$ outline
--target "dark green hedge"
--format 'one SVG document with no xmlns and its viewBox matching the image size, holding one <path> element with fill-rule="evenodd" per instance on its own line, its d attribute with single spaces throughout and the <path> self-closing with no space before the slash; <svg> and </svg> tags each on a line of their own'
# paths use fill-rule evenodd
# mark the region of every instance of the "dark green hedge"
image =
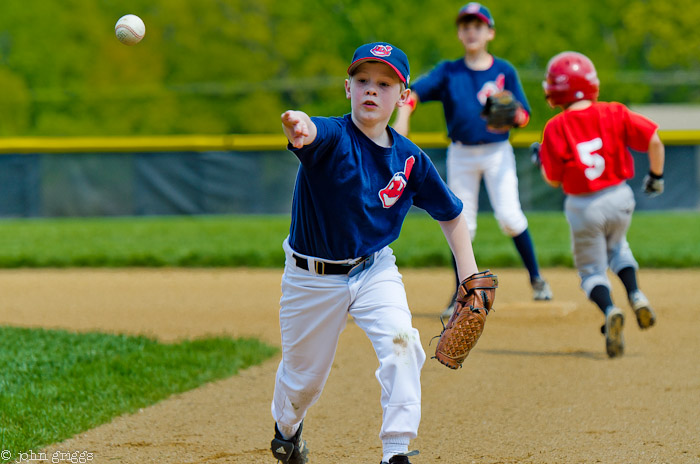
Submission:
<svg viewBox="0 0 700 464">
<path fill-rule="evenodd" d="M 414 80 L 440 60 L 459 57 L 463 52 L 454 30 L 454 16 L 463 3 L 438 0 L 407 0 L 399 3 L 382 0 L 321 0 L 310 2 L 227 0 L 147 0 L 86 2 L 82 0 L 47 1 L 28 8 L 25 0 L 3 0 L 0 18 L 0 136 L 267 133 L 279 133 L 279 113 L 292 106 L 318 115 L 335 115 L 349 111 L 342 87 L 345 71 L 354 49 L 363 42 L 386 40 L 403 48 L 410 55 Z M 532 129 L 539 129 L 552 113 L 543 100 L 540 82 L 549 57 L 568 48 L 586 53 L 595 61 L 602 79 L 601 98 L 629 103 L 656 102 L 699 102 L 700 36 L 697 31 L 700 3 L 693 0 L 629 2 L 624 0 L 595 0 L 587 2 L 557 2 L 534 0 L 526 2 L 487 2 L 495 17 L 497 34 L 490 50 L 517 65 L 533 110 Z M 146 36 L 140 44 L 131 47 L 120 44 L 113 33 L 116 20 L 125 13 L 139 14 L 146 23 Z M 415 115 L 414 128 L 418 131 L 443 131 L 441 110 L 438 104 L 427 106 Z"/>
</svg>

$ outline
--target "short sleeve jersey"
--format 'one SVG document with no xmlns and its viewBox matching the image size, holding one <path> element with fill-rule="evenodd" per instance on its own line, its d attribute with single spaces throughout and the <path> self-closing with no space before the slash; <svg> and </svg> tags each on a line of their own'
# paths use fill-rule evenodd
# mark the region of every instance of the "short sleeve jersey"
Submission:
<svg viewBox="0 0 700 464">
<path fill-rule="evenodd" d="M 455 218 L 462 212 L 462 203 L 445 184 L 430 159 L 420 148 L 390 128 L 393 144 L 388 148 L 377 145 L 356 127 L 349 114 L 342 117 L 323 118 L 315 117 L 311 118 L 317 128 L 317 136 L 312 143 L 299 149 L 288 146 L 300 161 L 293 198 L 290 232 L 290 246 L 302 254 L 332 260 L 352 259 L 378 251 L 398 238 L 404 220 L 412 204 L 425 210 L 436 220 L 447 221 Z"/>
<path fill-rule="evenodd" d="M 628 148 L 642 152 L 648 151 L 650 139 L 658 128 L 656 123 L 616 102 L 597 102 L 582 110 L 564 111 L 551 119 L 544 128 L 540 154 L 542 165 L 548 179 L 560 182 L 565 193 L 574 195 L 591 193 L 620 183 L 634 176 L 634 160 Z"/>
<path fill-rule="evenodd" d="M 411 87 L 412 91 L 417 93 L 421 102 L 438 101 L 442 102 L 449 137 L 452 141 L 470 145 L 498 142 L 508 140 L 509 132 L 499 133 L 486 130 L 486 121 L 480 115 L 488 97 L 503 90 L 509 90 L 529 114 L 530 108 L 515 69 L 508 61 L 493 56 L 493 65 L 485 70 L 473 70 L 468 68 L 463 58 L 452 61 L 442 61 L 427 74 L 419 78 Z"/>
</svg>

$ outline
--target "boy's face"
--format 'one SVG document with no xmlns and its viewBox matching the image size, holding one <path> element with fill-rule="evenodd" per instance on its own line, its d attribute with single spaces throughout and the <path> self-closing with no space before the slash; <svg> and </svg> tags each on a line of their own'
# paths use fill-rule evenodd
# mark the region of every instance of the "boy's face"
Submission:
<svg viewBox="0 0 700 464">
<path fill-rule="evenodd" d="M 486 50 L 488 42 L 494 39 L 495 34 L 495 30 L 489 27 L 487 24 L 476 17 L 472 16 L 458 24 L 457 34 L 464 47 L 466 52 L 477 52 L 482 50 Z"/>
<path fill-rule="evenodd" d="M 345 80 L 346 98 L 351 99 L 351 108 L 354 120 L 366 125 L 381 124 L 387 124 L 395 108 L 404 104 L 410 94 L 410 90 L 405 89 L 396 73 L 391 67 L 384 63 L 373 61 L 367 61 L 360 64 L 352 76 Z"/>
</svg>

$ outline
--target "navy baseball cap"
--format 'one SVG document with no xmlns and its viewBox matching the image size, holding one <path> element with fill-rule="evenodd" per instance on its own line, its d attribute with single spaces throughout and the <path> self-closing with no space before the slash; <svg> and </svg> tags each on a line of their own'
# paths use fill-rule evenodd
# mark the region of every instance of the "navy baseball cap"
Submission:
<svg viewBox="0 0 700 464">
<path fill-rule="evenodd" d="M 470 2 L 464 6 L 460 9 L 456 18 L 456 23 L 458 23 L 467 17 L 473 16 L 478 18 L 485 23 L 492 29 L 495 25 L 494 20 L 488 8 L 476 2 Z"/>
<path fill-rule="evenodd" d="M 348 75 L 352 75 L 356 67 L 361 63 L 367 61 L 376 61 L 384 63 L 390 66 L 396 73 L 401 81 L 408 87 L 410 79 L 409 63 L 406 54 L 398 48 L 390 44 L 383 42 L 376 42 L 363 45 L 357 48 L 353 56 L 352 61 L 347 71 Z"/>
</svg>

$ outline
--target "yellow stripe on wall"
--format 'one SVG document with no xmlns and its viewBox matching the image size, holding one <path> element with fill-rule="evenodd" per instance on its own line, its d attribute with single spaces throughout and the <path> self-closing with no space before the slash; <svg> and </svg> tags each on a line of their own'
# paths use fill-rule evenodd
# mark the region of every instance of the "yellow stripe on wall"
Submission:
<svg viewBox="0 0 700 464">
<path fill-rule="evenodd" d="M 170 136 L 97 137 L 37 137 L 15 138 L 0 138 L 0 152 L 5 154 L 42 153 L 150 152 L 175 151 L 245 151 L 282 150 L 286 149 L 287 141 L 285 135 L 174 135 Z"/>
<path fill-rule="evenodd" d="M 659 130 L 659 136 L 663 143 L 669 145 L 700 145 L 700 130 Z M 534 131 L 513 131 L 511 138 L 512 146 L 521 147 L 525 147 L 536 141 L 541 141 L 541 133 Z"/>
<path fill-rule="evenodd" d="M 149 152 L 176 151 L 263 151 L 286 150 L 287 140 L 284 135 L 254 134 L 231 135 L 182 135 L 160 136 L 104 137 L 26 137 L 0 138 L 0 154 L 52 153 Z M 667 145 L 700 145 L 700 131 L 696 130 L 659 131 L 660 139 Z M 410 136 L 411 140 L 422 148 L 444 148 L 450 143 L 445 133 L 415 133 Z M 540 132 L 535 131 L 517 130 L 511 134 L 511 141 L 514 147 L 527 147 L 533 142 L 540 140 Z"/>
</svg>

